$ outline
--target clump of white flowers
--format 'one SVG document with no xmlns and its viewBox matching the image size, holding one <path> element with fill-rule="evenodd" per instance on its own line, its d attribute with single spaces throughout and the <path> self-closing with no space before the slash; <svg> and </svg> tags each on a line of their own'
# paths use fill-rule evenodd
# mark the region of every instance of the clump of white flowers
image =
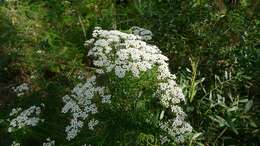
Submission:
<svg viewBox="0 0 260 146">
<path fill-rule="evenodd" d="M 142 40 L 147 41 L 152 40 L 152 37 L 153 35 L 151 31 L 143 28 L 141 28 L 137 26 L 133 26 L 131 29 L 132 33 L 135 35 L 136 35 L 140 36 Z"/>
<path fill-rule="evenodd" d="M 156 46 L 148 44 L 143 40 L 150 40 L 152 36 L 152 32 L 138 27 L 134 27 L 131 29 L 134 34 L 129 34 L 114 30 L 103 30 L 98 27 L 92 33 L 93 38 L 85 42 L 85 45 L 90 48 L 88 55 L 93 58 L 93 63 L 96 68 L 97 77 L 102 76 L 111 76 L 115 75 L 116 78 L 121 79 L 130 76 L 137 79 L 142 77 L 140 76 L 156 68 L 156 89 L 153 93 L 163 106 L 162 113 L 166 111 L 170 112 L 173 116 L 169 118 L 163 114 L 159 117 L 161 121 L 159 126 L 164 132 L 160 137 L 162 143 L 173 141 L 178 143 L 184 141 L 184 135 L 191 132 L 192 128 L 185 120 L 186 114 L 179 105 L 180 103 L 185 101 L 185 99 L 181 89 L 175 81 L 176 76 L 171 73 L 168 67 L 168 58 L 162 54 L 162 53 Z M 62 98 L 65 104 L 62 110 L 63 113 L 71 112 L 74 115 L 70 125 L 66 127 L 67 137 L 68 140 L 73 139 L 79 131 L 79 129 L 83 127 L 83 122 L 90 114 L 94 114 L 98 112 L 96 104 L 92 102 L 94 96 L 100 97 L 101 103 L 111 103 L 113 96 L 117 93 L 110 93 L 109 92 L 110 86 L 101 87 L 97 85 L 96 76 L 92 76 L 85 84 L 78 84 L 72 91 L 71 97 L 67 95 Z M 95 126 L 100 122 L 92 118 L 88 124 L 89 129 L 93 130 Z"/>
<path fill-rule="evenodd" d="M 94 127 L 100 122 L 97 120 L 93 119 L 91 120 L 90 120 L 88 124 L 88 128 L 91 130 L 94 130 Z"/>
<path fill-rule="evenodd" d="M 55 140 L 50 140 L 52 139 L 48 138 L 45 140 L 47 141 L 43 143 L 43 146 L 55 146 Z"/>
<path fill-rule="evenodd" d="M 131 72 L 133 76 L 138 77 L 141 72 L 145 72 L 151 69 L 157 65 L 164 65 L 168 59 L 166 56 L 162 55 L 160 50 L 155 46 L 146 43 L 146 42 L 142 41 L 140 36 L 124 33 L 116 30 L 106 31 L 108 30 L 95 29 L 92 36 L 96 39 L 93 43 L 93 39 L 85 44 L 90 44 L 92 40 L 93 47 L 89 51 L 88 55 L 94 57 L 93 64 L 99 68 L 95 71 L 100 74 L 113 72 L 120 78 L 125 77 L 126 73 Z"/>
<path fill-rule="evenodd" d="M 14 117 L 12 120 L 8 119 L 8 120 L 10 123 L 10 125 L 8 129 L 8 132 L 13 132 L 14 130 L 24 128 L 26 126 L 36 126 L 39 122 L 43 122 L 44 120 L 39 118 L 39 116 L 41 112 L 41 107 L 36 106 L 32 106 L 22 111 L 22 108 L 16 108 L 12 109 L 11 113 L 9 115 L 10 117 Z"/>
<path fill-rule="evenodd" d="M 22 83 L 22 84 L 15 87 L 12 87 L 13 91 L 17 94 L 18 97 L 23 96 L 28 90 L 29 92 L 30 87 L 29 89 L 29 84 L 27 83 Z"/>
<path fill-rule="evenodd" d="M 15 141 L 13 141 L 11 145 L 12 146 L 20 146 L 20 143 L 18 143 Z"/>
<path fill-rule="evenodd" d="M 96 78 L 97 77 L 93 76 L 87 80 L 85 84 L 79 84 L 72 90 L 71 95 L 67 95 L 63 97 L 63 101 L 65 104 L 63 108 L 62 109 L 62 113 L 68 113 L 68 112 L 72 113 L 73 118 L 71 119 L 70 123 L 71 124 L 66 127 L 67 139 L 68 140 L 70 140 L 76 137 L 80 130 L 83 126 L 84 120 L 90 116 L 98 112 L 98 110 L 96 104 L 92 102 L 92 98 L 97 95 L 101 96 L 102 98 L 103 96 L 107 99 L 105 101 L 109 103 L 111 101 L 106 97 L 109 95 L 105 95 L 105 88 L 103 87 L 96 86 Z M 95 125 L 97 125 L 98 121 L 94 120 L 96 121 L 90 121 L 89 126 L 89 130 L 93 130 Z"/>
</svg>

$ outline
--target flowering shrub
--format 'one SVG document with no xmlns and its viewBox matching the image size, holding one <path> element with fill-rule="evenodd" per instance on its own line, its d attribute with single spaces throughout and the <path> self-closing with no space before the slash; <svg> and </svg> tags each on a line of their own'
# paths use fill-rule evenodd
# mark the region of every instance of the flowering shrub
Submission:
<svg viewBox="0 0 260 146">
<path fill-rule="evenodd" d="M 0 0 L 0 131 L 0 146 L 39 146 L 46 145 L 81 146 L 154 145 L 199 145 L 203 146 L 216 145 L 259 145 L 260 137 L 260 109 L 259 94 L 260 84 L 259 21 L 260 1 L 254 0 L 214 0 L 210 1 L 186 0 L 86 0 L 75 1 L 69 0 L 60 1 L 50 0 Z M 94 33 L 94 37 L 90 37 L 95 24 L 104 28 L 124 30 L 131 27 L 127 34 L 116 30 L 108 31 L 97 28 Z M 162 78 L 169 75 L 168 64 L 171 71 L 176 73 L 178 83 L 182 88 L 182 92 L 176 84 L 174 75 L 170 78 Z M 185 137 L 191 130 L 186 118 L 196 133 L 191 135 L 189 139 Z M 155 49 L 151 44 L 156 44 L 161 50 Z M 183 112 L 180 105 L 185 102 L 185 106 Z M 92 38 L 86 42 L 87 50 L 83 43 L 88 38 Z M 45 103 L 45 108 L 39 107 L 40 103 Z M 141 26 L 149 29 L 140 28 L 136 26 Z"/>
<path fill-rule="evenodd" d="M 125 120 L 136 126 L 136 134 L 142 134 L 139 128 L 151 126 L 151 129 L 157 129 L 157 131 L 145 131 L 153 134 L 160 138 L 161 143 L 180 143 L 185 141 L 185 135 L 192 131 L 192 127 L 185 120 L 186 114 L 179 105 L 186 100 L 185 99 L 181 89 L 175 82 L 175 75 L 171 74 L 168 68 L 167 57 L 163 55 L 157 47 L 146 43 L 141 36 L 137 35 L 124 33 L 116 30 L 104 30 L 96 27 L 92 34 L 93 38 L 86 41 L 85 45 L 89 48 L 88 56 L 93 58 L 93 64 L 95 67 L 96 76 L 94 75 L 87 80 L 84 84 L 79 84 L 71 91 L 71 95 L 67 95 L 63 97 L 64 106 L 61 113 L 72 113 L 72 118 L 70 124 L 66 127 L 67 139 L 70 140 L 76 137 L 80 130 L 84 125 L 84 121 L 89 121 L 87 129 L 92 130 L 96 127 L 106 133 L 105 129 L 100 127 L 109 127 L 110 116 L 106 116 L 106 113 L 116 114 L 117 121 L 115 124 L 120 127 L 124 125 Z M 95 118 L 90 118 L 90 116 Z"/>
</svg>

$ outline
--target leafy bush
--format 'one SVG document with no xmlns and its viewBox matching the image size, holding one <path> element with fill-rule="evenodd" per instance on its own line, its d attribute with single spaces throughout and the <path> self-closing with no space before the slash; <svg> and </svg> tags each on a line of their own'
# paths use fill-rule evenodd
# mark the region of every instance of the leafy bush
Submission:
<svg viewBox="0 0 260 146">
<path fill-rule="evenodd" d="M 100 75 L 94 72 L 102 68 L 98 65 L 97 56 L 87 54 L 93 47 L 88 45 L 87 50 L 84 44 L 85 40 L 90 39 L 95 26 L 99 26 L 108 30 L 126 30 L 132 27 L 127 33 L 131 32 L 138 35 L 145 35 L 142 39 L 159 47 L 162 54 L 168 58 L 170 72 L 176 73 L 176 81 L 182 89 L 186 103 L 182 110 L 187 114 L 187 120 L 194 129 L 183 145 L 259 145 L 260 138 L 259 123 L 260 110 L 259 97 L 260 82 L 259 37 L 259 1 L 255 0 L 211 0 L 115 0 L 64 0 L 60 1 L 50 0 L 1 0 L 0 5 L 0 144 L 4 146 L 20 143 L 24 145 L 55 145 L 81 145 L 89 142 L 93 144 L 104 145 L 160 145 L 160 133 L 162 132 L 158 126 L 160 115 L 166 118 L 174 118 L 170 111 L 157 100 L 157 96 L 152 94 L 158 86 L 157 73 L 158 66 L 141 72 L 139 78 L 132 75 L 131 71 L 127 71 L 122 79 L 117 77 L 114 71 Z M 104 114 L 96 114 L 92 116 L 100 122 L 92 132 L 83 128 L 75 139 L 67 143 L 65 129 L 69 122 L 72 115 L 60 113 L 65 104 L 61 97 L 66 94 L 70 95 L 70 91 L 76 87 L 83 89 L 82 80 L 88 79 L 95 74 L 97 86 L 111 87 L 105 91 L 111 95 L 111 104 L 103 105 L 99 96 L 95 96 L 93 100 Z M 13 108 L 29 109 L 34 105 L 41 108 L 40 119 L 44 117 L 44 122 L 39 122 L 37 126 L 29 128 L 23 128 L 14 133 L 8 133 L 9 124 L 7 119 L 12 119 L 9 115 Z M 132 99 L 139 97 L 139 90 L 143 92 L 136 104 Z M 151 118 L 150 122 L 145 122 L 144 118 Z M 123 74 L 119 67 L 117 75 Z M 154 39 L 149 39 L 152 30 Z M 133 26 L 140 26 L 147 29 L 142 29 Z M 85 128 L 89 124 L 86 119 Z M 112 101 L 117 96 L 117 102 Z M 133 98 L 119 98 L 119 96 Z M 119 115 L 119 111 L 126 111 Z M 117 121 L 125 125 L 116 124 Z M 87 41 L 86 45 L 92 41 Z M 95 137 L 90 136 L 92 133 Z"/>
</svg>

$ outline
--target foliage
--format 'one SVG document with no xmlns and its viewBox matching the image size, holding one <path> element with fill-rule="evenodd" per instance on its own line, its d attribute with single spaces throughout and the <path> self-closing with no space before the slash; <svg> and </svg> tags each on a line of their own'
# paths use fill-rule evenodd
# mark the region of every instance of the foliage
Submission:
<svg viewBox="0 0 260 146">
<path fill-rule="evenodd" d="M 154 38 L 149 42 L 155 44 L 161 49 L 163 54 L 168 57 L 171 72 L 176 73 L 177 82 L 181 84 L 187 101 L 185 110 L 189 123 L 193 126 L 194 135 L 186 142 L 190 145 L 259 145 L 260 137 L 260 107 L 259 93 L 260 87 L 260 55 L 259 51 L 260 41 L 259 21 L 260 13 L 260 2 L 256 0 L 143 0 L 63 0 L 59 1 L 53 0 L 0 0 L 0 141 L 0 145 L 6 146 L 11 145 L 13 141 L 19 142 L 25 145 L 41 145 L 51 136 L 51 140 L 55 140 L 55 144 L 68 145 L 65 139 L 64 129 L 67 119 L 66 115 L 59 113 L 64 105 L 61 97 L 69 93 L 72 88 L 86 78 L 93 74 L 95 67 L 87 55 L 89 50 L 84 47 L 84 41 L 91 38 L 91 34 L 95 26 L 100 26 L 105 29 L 127 30 L 133 26 L 138 26 L 151 30 Z M 11 134 L 7 131 L 8 123 L 4 122 L 12 108 L 22 107 L 26 109 L 33 105 L 39 105 L 45 103 L 41 115 L 46 120 L 38 126 L 25 129 L 26 136 L 21 132 Z M 134 138 L 139 145 L 160 145 L 155 135 L 146 131 L 154 130 L 143 126 L 144 130 L 138 134 L 135 129 L 117 138 L 113 138 L 117 124 L 109 128 L 111 134 L 105 135 L 114 145 L 132 145 Z M 84 137 L 84 133 L 72 144 L 77 145 L 90 141 L 104 143 L 104 138 Z M 28 83 L 30 90 L 25 92 L 22 96 L 18 97 L 12 88 L 17 87 L 23 83 Z M 119 118 L 119 112 L 110 113 L 112 121 L 121 120 L 126 124 L 118 129 L 124 130 L 126 126 L 131 129 L 129 122 L 123 117 Z M 125 84 L 124 79 L 119 86 L 137 86 Z"/>
</svg>

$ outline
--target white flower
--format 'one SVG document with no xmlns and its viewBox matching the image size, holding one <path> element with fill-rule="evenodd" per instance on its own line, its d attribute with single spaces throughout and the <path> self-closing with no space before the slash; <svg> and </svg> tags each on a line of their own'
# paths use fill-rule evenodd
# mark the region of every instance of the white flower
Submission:
<svg viewBox="0 0 260 146">
<path fill-rule="evenodd" d="M 13 108 L 10 114 L 8 115 L 11 116 L 12 116 L 17 114 L 23 109 L 19 107 L 20 108 Z"/>
<path fill-rule="evenodd" d="M 170 140 L 167 136 L 164 136 L 160 135 L 160 140 L 161 144 L 164 144 L 171 141 Z"/>
<path fill-rule="evenodd" d="M 29 91 L 30 87 L 29 89 L 29 84 L 25 83 L 22 83 L 21 85 L 14 87 L 12 87 L 13 91 L 17 94 L 18 98 L 19 96 L 23 96 L 25 93 L 25 92 Z"/>
<path fill-rule="evenodd" d="M 102 96 L 102 103 L 109 103 L 110 105 L 111 101 L 111 95 L 104 95 L 106 96 Z"/>
<path fill-rule="evenodd" d="M 15 141 L 13 141 L 11 145 L 12 146 L 20 146 L 20 143 L 18 143 Z"/>
<path fill-rule="evenodd" d="M 119 78 L 123 78 L 125 76 L 125 72 L 126 72 L 122 67 L 118 66 L 116 66 L 115 69 L 115 73 Z"/>
<path fill-rule="evenodd" d="M 162 122 L 160 124 L 160 128 L 164 131 L 170 136 L 171 136 L 172 139 L 173 137 L 176 143 L 180 143 L 184 142 L 185 138 L 184 140 L 184 134 L 192 132 L 192 127 L 188 123 L 184 121 L 184 117 L 178 117 L 178 116 L 174 119 L 169 119 L 168 121 Z"/>
<path fill-rule="evenodd" d="M 88 46 L 92 44 L 93 44 L 94 40 L 93 38 L 84 42 L 86 43 L 83 45 Z"/>
<path fill-rule="evenodd" d="M 92 98 L 97 95 L 102 96 L 105 98 L 101 101 L 109 103 L 110 97 L 109 95 L 105 95 L 105 88 L 96 85 L 96 76 L 92 76 L 91 78 L 87 79 L 87 81 L 83 84 L 79 84 L 74 87 L 71 92 L 71 95 L 66 95 L 63 97 L 63 101 L 65 104 L 62 109 L 61 113 L 72 113 L 72 120 L 71 118 L 70 123 L 71 124 L 66 127 L 65 131 L 67 135 L 66 139 L 69 140 L 73 139 L 77 136 L 80 131 L 80 130 L 84 125 L 84 120 L 88 118 L 90 114 L 91 115 L 98 113 L 98 110 L 96 104 L 92 102 Z"/>
<path fill-rule="evenodd" d="M 20 111 L 23 109 L 19 108 L 16 108 L 12 109 L 11 113 L 8 115 L 13 116 L 17 115 L 18 116 L 12 119 L 8 121 L 10 121 L 10 125 L 8 129 L 8 132 L 12 132 L 16 129 L 18 129 L 22 128 L 26 126 L 36 126 L 39 122 L 44 121 L 37 116 L 39 116 L 41 112 L 41 108 L 36 106 L 31 106 L 31 107 L 23 111 Z"/>
<path fill-rule="evenodd" d="M 146 29 L 135 26 L 134 25 L 131 29 L 133 34 L 141 36 L 142 40 L 147 41 L 151 40 L 153 35 L 151 31 Z"/>
<path fill-rule="evenodd" d="M 90 120 L 88 124 L 88 128 L 91 130 L 94 130 L 94 127 L 100 122 L 97 120 L 93 119 L 91 120 Z"/>
<path fill-rule="evenodd" d="M 110 44 L 106 41 L 108 40 L 102 39 L 100 39 L 96 41 L 94 45 L 97 46 L 101 47 L 105 47 L 109 45 Z"/>
<path fill-rule="evenodd" d="M 45 140 L 47 141 L 43 143 L 43 146 L 55 146 L 55 140 L 50 140 L 52 139 L 48 138 Z"/>
<path fill-rule="evenodd" d="M 37 50 L 36 52 L 37 54 L 41 54 L 46 53 L 42 50 Z"/>
</svg>

